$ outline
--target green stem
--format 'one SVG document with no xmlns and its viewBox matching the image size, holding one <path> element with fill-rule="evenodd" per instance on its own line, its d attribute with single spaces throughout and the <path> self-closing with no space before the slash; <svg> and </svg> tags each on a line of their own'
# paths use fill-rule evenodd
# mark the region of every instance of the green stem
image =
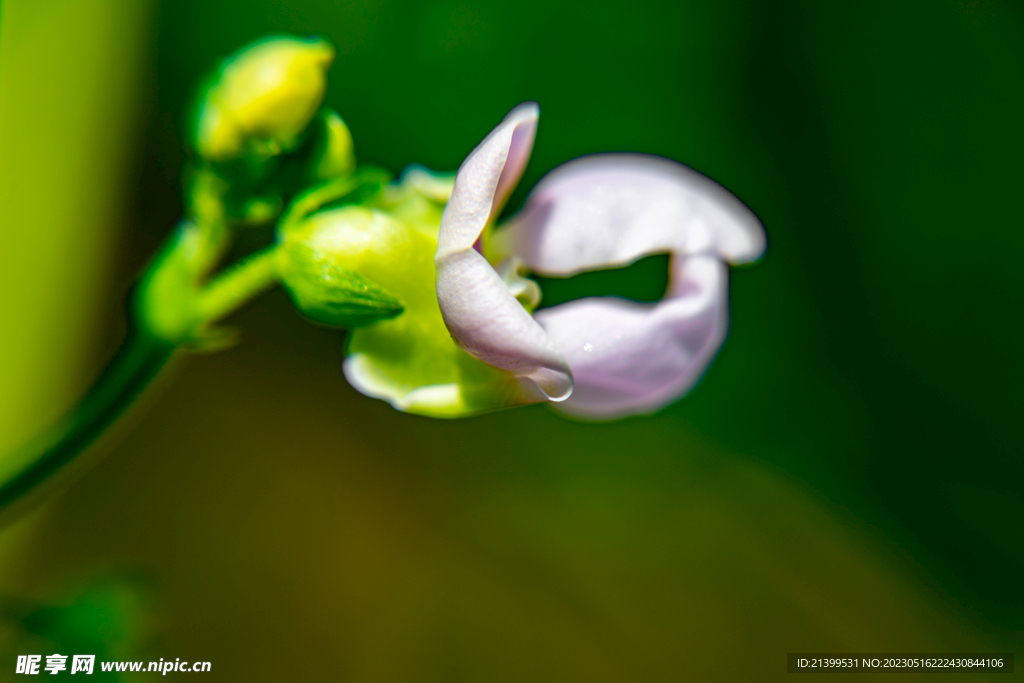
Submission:
<svg viewBox="0 0 1024 683">
<path fill-rule="evenodd" d="M 39 438 L 11 456 L 11 461 L 18 464 L 18 469 L 0 481 L 0 511 L 4 511 L 73 460 L 98 438 L 132 403 L 171 357 L 175 347 L 141 330 L 132 331 L 117 353 L 76 408 Z"/>
<path fill-rule="evenodd" d="M 198 295 L 195 304 L 196 318 L 211 323 L 225 316 L 273 285 L 279 277 L 278 262 L 280 255 L 275 245 L 251 255 L 232 266 L 206 285 Z"/>
<path fill-rule="evenodd" d="M 66 466 L 91 445 L 132 403 L 161 370 L 178 345 L 151 332 L 144 317 L 140 323 L 135 323 L 126 341 L 78 405 L 66 416 L 40 437 L 7 459 L 14 467 L 14 472 L 0 478 L 0 511 L 5 510 Z M 211 324 L 277 282 L 279 253 L 274 246 L 245 259 L 231 267 L 192 296 L 193 318 L 203 325 Z M 160 302 L 150 301 L 147 306 L 158 306 Z"/>
<path fill-rule="evenodd" d="M 132 328 L 128 338 L 80 403 L 66 416 L 30 444 L 5 458 L 11 471 L 0 473 L 0 512 L 5 511 L 82 454 L 126 410 L 154 378 L 179 346 L 214 349 L 218 334 L 214 323 L 278 281 L 280 253 L 275 245 L 240 261 L 202 286 L 196 284 L 216 263 L 228 245 L 229 233 L 223 219 L 220 180 L 211 174 L 199 174 L 193 186 L 194 214 L 206 219 L 185 224 L 151 265 L 134 296 Z M 296 220 L 329 201 L 347 194 L 366 179 L 357 176 L 326 184 L 300 198 L 286 219 Z M 379 171 L 367 175 L 378 184 L 384 182 Z"/>
</svg>

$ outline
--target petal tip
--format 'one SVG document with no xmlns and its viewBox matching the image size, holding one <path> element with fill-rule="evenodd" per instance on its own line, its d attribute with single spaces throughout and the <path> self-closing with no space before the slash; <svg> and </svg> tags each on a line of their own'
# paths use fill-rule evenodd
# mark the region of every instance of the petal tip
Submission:
<svg viewBox="0 0 1024 683">
<path fill-rule="evenodd" d="M 506 116 L 503 122 L 521 122 L 531 120 L 535 120 L 539 118 L 539 104 L 533 101 L 528 101 L 520 104 L 513 108 Z"/>
</svg>

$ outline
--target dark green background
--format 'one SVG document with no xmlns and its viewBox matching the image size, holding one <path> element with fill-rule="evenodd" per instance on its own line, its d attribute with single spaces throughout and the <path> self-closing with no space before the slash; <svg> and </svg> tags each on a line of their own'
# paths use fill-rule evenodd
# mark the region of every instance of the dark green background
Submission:
<svg viewBox="0 0 1024 683">
<path fill-rule="evenodd" d="M 105 548 L 152 516 L 199 506 L 228 540 L 205 567 L 167 563 L 165 570 L 199 578 L 261 545 L 302 553 L 252 532 L 237 541 L 232 519 L 261 519 L 262 501 L 307 497 L 249 462 L 249 451 L 277 449 L 299 469 L 324 461 L 344 474 L 371 470 L 384 493 L 425 514 L 428 526 L 517 577 L 526 595 L 553 593 L 602 635 L 596 641 L 640 680 L 675 680 L 688 666 L 664 653 L 732 613 L 712 599 L 680 626 L 656 606 L 684 614 L 711 575 L 715 596 L 739 594 L 773 572 L 787 577 L 814 533 L 765 501 L 743 543 L 764 541 L 768 555 L 746 555 L 727 539 L 708 545 L 695 539 L 736 531 L 716 501 L 746 497 L 745 471 L 765 472 L 835 516 L 869 547 L 879 548 L 957 618 L 1003 643 L 1019 643 L 1024 625 L 1024 506 L 1021 449 L 1021 365 L 1017 353 L 1021 295 L 1024 11 L 1013 2 L 592 2 L 380 2 L 174 0 L 162 2 L 155 26 L 155 61 L 125 283 L 180 216 L 181 123 L 194 85 L 222 56 L 267 33 L 321 34 L 338 47 L 327 100 L 351 126 L 359 158 L 397 172 L 411 162 L 452 170 L 513 105 L 525 100 L 539 101 L 542 114 L 532 161 L 509 209 L 550 169 L 583 153 L 643 151 L 686 162 L 731 189 L 762 218 L 771 245 L 760 264 L 732 271 L 730 338 L 703 380 L 690 395 L 657 415 L 597 426 L 565 421 L 539 406 L 449 423 L 402 415 L 344 386 L 337 335 L 305 324 L 276 291 L 237 317 L 247 336 L 241 349 L 195 361 L 166 400 L 101 472 L 110 480 L 131 482 L 142 454 L 170 482 L 175 458 L 198 469 L 187 500 L 154 493 L 164 512 L 87 532 Z M 423 644 L 423 680 L 495 680 L 490 666 L 515 659 L 558 662 L 582 677 L 570 642 L 545 655 L 512 637 L 507 650 L 461 649 L 475 620 L 461 612 L 393 641 L 394 657 L 414 660 Z M 382 522 L 372 543 L 303 530 L 307 517 L 264 519 L 268 538 L 298 538 L 337 549 L 417 558 L 460 590 L 457 578 L 487 575 L 465 567 L 446 573 L 445 541 L 417 556 L 418 533 Z M 761 641 L 782 627 L 757 606 L 730 648 Z M 727 652 L 700 660 L 700 678 L 755 680 L 764 666 L 729 675 Z M 863 650 L 907 651 L 906 642 L 875 642 L 851 625 L 852 633 L 819 643 Z M 104 499 L 80 490 L 64 502 L 118 520 L 115 488 Z M 587 600 L 628 584 L 637 594 L 612 618 Z M 367 598 L 368 615 L 416 604 L 415 585 L 403 598 Z M 262 600 L 287 613 L 294 586 L 261 586 Z M 793 589 L 823 609 L 844 586 L 821 579 L 828 588 Z M 647 652 L 614 635 L 644 630 L 663 637 Z M 209 642 L 210 657 L 226 666 L 248 650 Z M 550 566 L 537 559 L 546 545 L 576 549 Z M 518 599 L 497 589 L 478 605 L 483 612 Z M 553 296 L 584 295 L 585 282 L 552 283 Z M 781 634 L 778 647 L 807 651 L 807 640 Z M 313 650 L 356 636 L 327 632 Z M 169 539 L 213 532 L 170 526 Z M 202 448 L 229 454 L 208 466 Z M 650 291 L 620 279 L 620 291 Z M 373 457 L 350 456 L 349 442 Z"/>
</svg>

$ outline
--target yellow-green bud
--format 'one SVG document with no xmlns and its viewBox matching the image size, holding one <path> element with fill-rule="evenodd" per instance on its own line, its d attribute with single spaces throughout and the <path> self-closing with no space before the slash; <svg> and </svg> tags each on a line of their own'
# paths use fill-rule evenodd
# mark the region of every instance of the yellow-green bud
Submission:
<svg viewBox="0 0 1024 683">
<path fill-rule="evenodd" d="M 359 326 L 395 317 L 403 312 L 404 306 L 392 293 L 381 286 L 382 280 L 389 288 L 395 278 L 393 259 L 409 242 L 406 227 L 381 212 L 355 206 L 349 206 L 314 214 L 282 235 L 282 281 L 302 313 L 314 321 L 334 326 Z"/>
<path fill-rule="evenodd" d="M 339 115 L 331 110 L 323 115 L 323 131 L 314 152 L 314 158 L 316 165 L 314 171 L 315 178 L 325 180 L 349 175 L 354 171 L 356 164 L 353 141 L 350 131 Z"/>
<path fill-rule="evenodd" d="M 326 87 L 326 72 L 334 58 L 334 48 L 318 38 L 304 39 L 279 37 L 262 40 L 240 51 L 226 61 L 202 99 L 197 114 L 194 142 L 196 151 L 207 160 L 224 163 L 250 154 L 264 158 L 294 149 L 322 103 Z"/>
</svg>

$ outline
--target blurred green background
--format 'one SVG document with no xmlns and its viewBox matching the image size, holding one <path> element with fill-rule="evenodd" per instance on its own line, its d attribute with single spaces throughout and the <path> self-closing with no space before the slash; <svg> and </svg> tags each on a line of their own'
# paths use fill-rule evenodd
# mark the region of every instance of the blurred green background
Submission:
<svg viewBox="0 0 1024 683">
<path fill-rule="evenodd" d="M 497 681 L 781 680 L 787 651 L 1013 651 L 1024 641 L 1024 505 L 1020 431 L 1022 367 L 1016 350 L 1021 309 L 1024 8 L 1008 0 L 903 2 L 520 2 L 264 0 L 3 0 L 0 56 L 0 452 L 11 449 L 69 406 L 119 343 L 126 288 L 180 215 L 181 124 L 195 84 L 221 57 L 265 33 L 321 34 L 339 48 L 327 100 L 350 124 L 360 159 L 398 172 L 408 162 L 452 170 L 514 104 L 535 99 L 543 110 L 534 154 L 510 210 L 545 172 L 581 153 L 643 151 L 681 160 L 729 187 L 763 218 L 771 243 L 762 263 L 733 271 L 730 339 L 696 391 L 657 415 L 594 426 L 567 421 L 538 406 L 449 423 L 408 416 L 354 392 L 341 377 L 341 337 L 303 322 L 277 290 L 235 316 L 245 341 L 233 350 L 184 362 L 100 464 L 0 534 L 0 671 L 13 671 L 14 655 L 88 643 L 125 659 L 173 658 L 212 661 L 210 680 Z M 650 292 L 651 269 L 640 267 L 607 284 L 614 292 Z M 549 282 L 552 298 L 578 297 L 593 281 Z"/>
</svg>

